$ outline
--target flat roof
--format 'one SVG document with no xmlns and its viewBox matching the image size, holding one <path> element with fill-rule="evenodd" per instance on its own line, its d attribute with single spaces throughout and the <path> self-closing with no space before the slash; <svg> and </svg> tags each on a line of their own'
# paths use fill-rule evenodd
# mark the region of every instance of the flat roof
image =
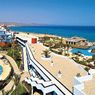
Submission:
<svg viewBox="0 0 95 95">
<path fill-rule="evenodd" d="M 84 82 L 84 87 L 83 92 L 87 95 L 95 95 L 95 83 L 94 85 L 95 81 L 95 75 L 92 76 L 94 77 L 90 80 Z"/>
<path fill-rule="evenodd" d="M 85 38 L 77 37 L 71 37 L 73 38 L 68 38 L 65 40 L 72 42 L 77 42 L 83 40 L 87 40 Z"/>
</svg>

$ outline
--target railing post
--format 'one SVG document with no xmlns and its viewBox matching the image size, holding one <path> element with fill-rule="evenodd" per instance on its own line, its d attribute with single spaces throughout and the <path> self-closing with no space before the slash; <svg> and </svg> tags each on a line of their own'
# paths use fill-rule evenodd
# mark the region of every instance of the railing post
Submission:
<svg viewBox="0 0 95 95">
<path fill-rule="evenodd" d="M 43 91 L 43 95 L 46 95 L 45 91 L 44 93 Z"/>
<path fill-rule="evenodd" d="M 32 90 L 31 91 L 31 95 L 33 95 L 33 86 L 31 84 Z"/>
</svg>

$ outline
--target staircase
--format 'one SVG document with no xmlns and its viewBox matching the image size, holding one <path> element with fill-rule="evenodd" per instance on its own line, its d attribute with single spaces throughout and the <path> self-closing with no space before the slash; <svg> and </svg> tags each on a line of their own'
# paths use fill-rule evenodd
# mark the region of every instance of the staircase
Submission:
<svg viewBox="0 0 95 95">
<path fill-rule="evenodd" d="M 52 92 L 56 90 L 56 86 L 51 82 L 53 81 L 45 81 L 41 79 L 37 78 L 35 78 L 32 76 L 31 75 L 30 79 L 25 78 L 25 82 L 28 82 L 26 83 L 31 84 L 31 86 L 35 87 L 45 93 L 45 94 L 46 95 L 46 93 L 48 93 Z M 60 92 L 58 91 L 57 93 L 59 94 Z M 57 88 L 57 90 L 58 90 L 58 89 Z M 62 94 L 60 94 L 60 95 L 61 95 Z"/>
</svg>

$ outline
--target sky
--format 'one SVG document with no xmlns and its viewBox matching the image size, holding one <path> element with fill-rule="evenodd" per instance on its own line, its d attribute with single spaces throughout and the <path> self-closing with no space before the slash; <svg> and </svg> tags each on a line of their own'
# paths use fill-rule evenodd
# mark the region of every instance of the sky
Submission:
<svg viewBox="0 0 95 95">
<path fill-rule="evenodd" d="M 95 26 L 95 0 L 0 0 L 0 22 L 11 22 L 34 23 L 42 24 L 57 25 L 72 25 Z"/>
</svg>

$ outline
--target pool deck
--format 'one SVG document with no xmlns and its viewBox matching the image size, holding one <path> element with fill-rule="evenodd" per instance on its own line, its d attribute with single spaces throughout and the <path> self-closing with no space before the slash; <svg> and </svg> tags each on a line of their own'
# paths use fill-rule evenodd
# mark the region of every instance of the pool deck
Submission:
<svg viewBox="0 0 95 95">
<path fill-rule="evenodd" d="M 82 52 L 80 53 L 86 56 L 91 57 L 93 55 L 95 54 L 93 54 L 90 52 L 91 50 L 91 48 L 87 49 L 82 50 L 84 49 L 75 48 L 70 51 L 71 52 L 75 53 Z"/>
<path fill-rule="evenodd" d="M 9 64 L 5 64 L 3 61 L 3 60 L 0 59 L 0 65 L 2 66 L 3 70 L 2 74 L 0 76 L 0 80 L 5 80 L 7 77 L 7 75 L 8 77 L 11 71 L 11 68 Z M 6 70 L 6 68 L 7 68 L 7 69 Z"/>
<path fill-rule="evenodd" d="M 4 62 L 1 58 L 0 61 L 0 65 L 2 66 L 3 70 L 2 74 L 0 76 L 0 80 L 5 80 L 9 75 L 11 71 L 11 65 L 13 67 L 14 71 L 15 74 L 19 75 L 21 73 L 19 69 L 18 68 L 17 64 L 15 64 L 17 63 L 13 60 L 14 59 L 9 56 L 5 54 L 1 54 L 3 55 L 7 58 L 9 62 L 5 63 Z M 6 68 L 7 68 L 7 69 L 6 70 Z"/>
<path fill-rule="evenodd" d="M 15 74 L 19 75 L 21 73 L 18 67 L 16 62 L 15 62 L 13 58 L 7 55 L 5 55 L 7 59 L 8 59 L 10 63 L 13 68 Z"/>
</svg>

